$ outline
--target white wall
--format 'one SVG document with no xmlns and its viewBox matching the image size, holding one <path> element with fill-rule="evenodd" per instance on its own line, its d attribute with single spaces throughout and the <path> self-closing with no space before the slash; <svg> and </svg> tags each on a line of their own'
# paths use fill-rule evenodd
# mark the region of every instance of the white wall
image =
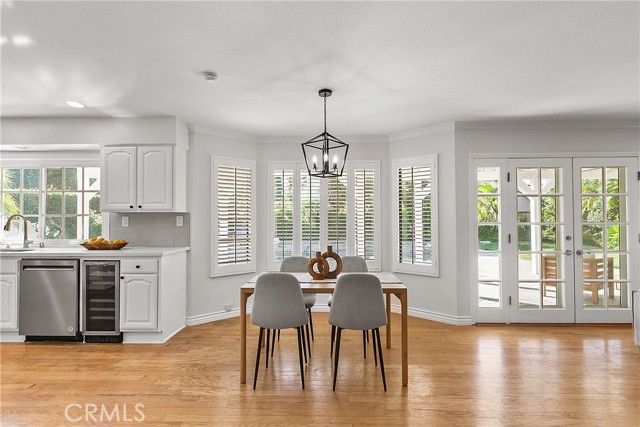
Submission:
<svg viewBox="0 0 640 427">
<path fill-rule="evenodd" d="M 574 124 L 551 123 L 547 124 L 520 124 L 457 122 L 455 133 L 455 167 L 456 183 L 454 189 L 456 196 L 454 209 L 456 213 L 457 249 L 456 249 L 458 269 L 457 312 L 459 316 L 469 316 L 474 314 L 476 301 L 470 302 L 470 294 L 472 283 L 469 268 L 469 256 L 470 232 L 469 227 L 470 173 L 472 156 L 495 157 L 537 156 L 586 157 L 592 156 L 599 157 L 631 154 L 640 155 L 640 131 L 637 124 L 596 123 Z"/>
<path fill-rule="evenodd" d="M 185 123 L 175 117 L 115 118 L 101 117 L 71 118 L 67 117 L 53 118 L 1 118 L 0 123 L 0 145 L 68 145 L 71 151 L 75 145 L 91 145 L 154 144 L 168 144 L 181 146 L 186 149 L 187 137 L 187 129 Z"/>
<path fill-rule="evenodd" d="M 390 159 L 399 159 L 431 154 L 438 154 L 438 169 L 439 259 L 439 277 L 432 277 L 404 274 L 396 274 L 408 288 L 408 299 L 411 314 L 454 323 L 465 323 L 465 319 L 459 319 L 457 300 L 459 296 L 457 284 L 459 272 L 462 266 L 458 261 L 456 241 L 458 232 L 456 228 L 456 195 L 454 190 L 458 179 L 455 167 L 455 150 L 456 144 L 453 124 L 435 127 L 425 132 L 412 132 L 394 136 L 389 146 Z M 385 178 L 390 186 L 392 179 L 389 171 Z M 387 198 L 386 204 L 391 212 L 392 201 Z M 389 198 L 390 187 L 384 190 Z M 389 262 L 392 255 L 389 251 L 388 256 Z M 393 244 L 389 238 L 389 247 Z"/>
</svg>

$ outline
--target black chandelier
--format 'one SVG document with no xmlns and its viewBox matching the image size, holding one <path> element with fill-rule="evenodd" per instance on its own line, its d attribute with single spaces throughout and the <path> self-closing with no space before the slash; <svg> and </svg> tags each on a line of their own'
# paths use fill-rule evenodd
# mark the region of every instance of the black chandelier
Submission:
<svg viewBox="0 0 640 427">
<path fill-rule="evenodd" d="M 317 136 L 302 144 L 303 153 L 305 158 L 306 165 L 310 176 L 314 176 L 322 178 L 335 177 L 342 176 L 346 160 L 349 145 L 340 140 L 327 132 L 326 117 L 326 98 L 332 95 L 332 91 L 328 89 L 321 89 L 318 93 L 324 100 L 324 132 Z"/>
</svg>

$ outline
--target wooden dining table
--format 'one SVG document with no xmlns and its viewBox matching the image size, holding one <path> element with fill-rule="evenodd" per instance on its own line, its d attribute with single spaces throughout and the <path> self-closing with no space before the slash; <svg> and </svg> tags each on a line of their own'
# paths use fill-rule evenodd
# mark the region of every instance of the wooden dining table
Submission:
<svg viewBox="0 0 640 427">
<path fill-rule="evenodd" d="M 407 319 L 408 314 L 407 299 L 407 288 L 398 278 L 391 273 L 383 272 L 369 273 L 379 278 L 382 285 L 382 290 L 386 297 L 387 324 L 386 329 L 386 347 L 391 349 L 391 295 L 395 295 L 399 299 L 401 306 L 401 339 L 402 361 L 402 386 L 408 386 L 408 342 Z M 241 286 L 240 295 L 240 328 L 241 332 L 240 343 L 240 384 L 246 383 L 246 342 L 247 320 L 247 300 L 254 292 L 257 279 L 261 275 L 257 275 Z M 336 279 L 315 280 L 309 273 L 289 273 L 294 275 L 300 283 L 303 293 L 332 294 L 335 288 Z"/>
</svg>

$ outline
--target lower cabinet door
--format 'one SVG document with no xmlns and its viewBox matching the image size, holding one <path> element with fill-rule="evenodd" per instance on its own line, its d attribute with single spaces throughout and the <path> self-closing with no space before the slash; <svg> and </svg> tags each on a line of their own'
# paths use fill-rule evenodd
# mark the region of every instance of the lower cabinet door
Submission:
<svg viewBox="0 0 640 427">
<path fill-rule="evenodd" d="M 17 277 L 16 275 L 0 275 L 0 330 L 10 331 L 14 331 L 18 330 L 18 300 Z"/>
<path fill-rule="evenodd" d="M 158 275 L 132 274 L 125 274 L 121 276 L 120 287 L 120 327 L 121 331 L 157 330 L 158 322 L 157 316 L 158 300 Z"/>
</svg>

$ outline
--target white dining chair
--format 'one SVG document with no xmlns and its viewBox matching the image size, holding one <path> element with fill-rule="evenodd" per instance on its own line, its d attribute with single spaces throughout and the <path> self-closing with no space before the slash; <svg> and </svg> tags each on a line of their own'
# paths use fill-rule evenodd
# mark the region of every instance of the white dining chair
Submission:
<svg viewBox="0 0 640 427">
<path fill-rule="evenodd" d="M 368 267 L 364 258 L 359 256 L 344 256 L 342 259 L 343 264 L 341 272 L 345 273 L 364 272 L 368 272 Z M 367 341 L 369 343 L 369 336 L 368 331 L 363 331 L 363 347 L 364 357 L 366 358 Z M 333 357 L 333 349 L 335 340 L 336 328 L 332 326 L 331 337 L 331 349 L 330 353 Z M 331 308 L 333 298 L 330 294 L 327 304 Z M 374 353 L 375 355 L 375 348 Z"/>
<path fill-rule="evenodd" d="M 286 273 L 265 273 L 258 277 L 255 287 L 254 298 L 251 315 L 251 322 L 260 327 L 257 350 L 253 387 L 255 391 L 258 375 L 262 342 L 265 329 L 270 330 L 293 328 L 297 329 L 300 371 L 302 386 L 304 390 L 304 373 L 302 349 L 302 327 L 308 323 L 308 319 L 304 304 L 303 296 L 299 281 L 293 275 Z M 268 368 L 269 347 L 267 343 L 266 351 Z"/>
<path fill-rule="evenodd" d="M 308 314 L 309 322 L 306 326 L 306 335 L 305 333 L 306 340 L 303 341 L 305 354 L 305 361 L 306 363 L 307 351 L 311 358 L 311 343 L 308 337 L 311 337 L 311 341 L 314 341 L 314 334 L 312 314 L 311 308 L 315 305 L 317 298 L 316 293 L 303 293 L 305 308 Z M 299 273 L 309 272 L 308 271 L 307 267 L 309 262 L 308 258 L 300 256 L 291 256 L 283 259 L 280 268 L 280 272 Z M 278 332 L 278 340 L 279 338 L 279 330 Z"/>
<path fill-rule="evenodd" d="M 354 273 L 338 277 L 333 295 L 334 297 L 329 316 L 329 323 L 337 329 L 334 367 L 333 388 L 335 392 L 339 361 L 341 336 L 344 329 L 368 331 L 372 331 L 374 355 L 377 347 L 377 359 L 379 359 L 384 389 L 386 393 L 386 381 L 379 327 L 387 324 L 387 318 L 384 297 L 380 280 L 374 275 L 363 273 Z"/>
</svg>

